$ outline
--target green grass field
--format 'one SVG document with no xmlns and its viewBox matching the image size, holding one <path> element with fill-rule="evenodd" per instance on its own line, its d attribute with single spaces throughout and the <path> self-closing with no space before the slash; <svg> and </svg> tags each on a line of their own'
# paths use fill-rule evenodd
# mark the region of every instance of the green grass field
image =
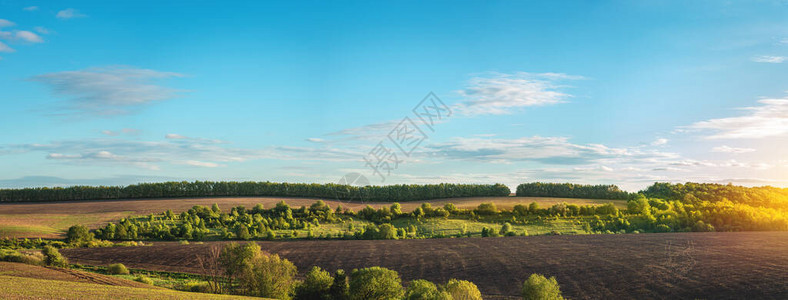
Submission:
<svg viewBox="0 0 788 300">
<path fill-rule="evenodd" d="M 0 299 L 262 299 L 247 297 L 183 292 L 170 290 L 139 288 L 105 285 L 54 280 L 47 280 L 0 275 Z"/>
</svg>

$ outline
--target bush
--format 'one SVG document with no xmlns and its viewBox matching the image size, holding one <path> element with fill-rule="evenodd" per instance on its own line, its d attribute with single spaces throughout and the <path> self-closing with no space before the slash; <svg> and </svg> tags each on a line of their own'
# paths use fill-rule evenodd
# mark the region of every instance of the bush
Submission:
<svg viewBox="0 0 788 300">
<path fill-rule="evenodd" d="M 323 300 L 327 300 L 331 299 L 330 290 L 335 279 L 329 273 L 316 266 L 314 266 L 306 275 L 304 281 L 296 288 L 295 299 Z"/>
<path fill-rule="evenodd" d="M 433 300 L 438 299 L 439 291 L 435 284 L 426 280 L 421 279 L 419 280 L 414 280 L 409 283 L 405 293 L 404 300 Z"/>
<path fill-rule="evenodd" d="M 80 244 L 91 241 L 94 237 L 87 227 L 83 225 L 74 225 L 69 228 L 67 232 L 65 241 L 70 244 Z"/>
<path fill-rule="evenodd" d="M 403 294 L 401 280 L 397 272 L 395 271 L 380 267 L 371 267 L 369 268 L 357 269 L 352 272 L 349 287 L 350 300 L 380 300 L 399 299 Z"/>
<path fill-rule="evenodd" d="M 451 299 L 458 300 L 482 300 L 481 294 L 476 285 L 471 282 L 463 280 L 454 279 L 450 279 L 445 286 L 444 289 L 451 297 Z"/>
<path fill-rule="evenodd" d="M 502 227 L 499 232 L 499 234 L 504 236 L 509 235 L 513 235 L 514 232 L 513 231 L 512 225 L 510 223 L 506 222 Z"/>
<path fill-rule="evenodd" d="M 0 249 L 0 261 L 4 261 L 22 263 L 34 265 L 39 265 L 43 264 L 43 257 L 40 253 L 30 254 L 25 253 L 21 253 L 15 250 L 7 249 Z"/>
<path fill-rule="evenodd" d="M 152 285 L 154 284 L 153 280 L 145 276 L 141 275 L 139 275 L 133 280 L 145 284 Z"/>
<path fill-rule="evenodd" d="M 109 274 L 116 275 L 126 275 L 130 274 L 129 270 L 124 265 L 120 263 L 115 263 L 117 264 L 112 264 L 108 266 L 107 271 Z"/>
<path fill-rule="evenodd" d="M 522 292 L 523 300 L 560 300 L 564 299 L 561 295 L 560 288 L 555 278 L 555 277 L 546 278 L 545 276 L 538 274 L 533 274 L 523 283 Z"/>
<path fill-rule="evenodd" d="M 475 211 L 477 215 L 493 215 L 497 213 L 498 213 L 498 209 L 494 203 L 481 203 L 477 208 Z"/>
<path fill-rule="evenodd" d="M 67 259 L 61 255 L 57 249 L 51 246 L 45 246 L 42 252 L 44 256 L 44 263 L 49 266 L 66 267 L 68 264 Z"/>
<path fill-rule="evenodd" d="M 232 280 L 237 279 L 239 285 L 245 295 L 282 299 L 290 299 L 290 295 L 294 290 L 296 282 L 295 277 L 297 273 L 297 269 L 291 262 L 276 255 L 265 255 L 256 243 L 251 242 L 242 246 L 235 243 L 228 244 L 223 248 L 219 258 L 220 264 L 225 270 L 225 274 Z"/>
<path fill-rule="evenodd" d="M 329 291 L 332 300 L 345 300 L 349 299 L 349 285 L 347 276 L 344 270 L 338 269 L 334 275 L 334 279 Z"/>
</svg>

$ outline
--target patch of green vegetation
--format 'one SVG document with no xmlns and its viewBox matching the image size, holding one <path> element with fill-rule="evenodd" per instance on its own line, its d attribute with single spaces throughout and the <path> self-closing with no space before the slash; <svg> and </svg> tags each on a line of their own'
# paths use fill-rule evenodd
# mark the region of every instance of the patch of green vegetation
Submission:
<svg viewBox="0 0 788 300">
<path fill-rule="evenodd" d="M 151 280 L 153 285 L 170 289 L 184 291 L 194 291 L 194 286 L 201 286 L 208 283 L 201 275 L 188 273 L 144 270 L 144 269 L 128 268 L 129 274 L 113 274 L 109 268 L 105 266 L 77 265 L 71 265 L 71 268 L 100 274 L 113 276 L 129 280 L 137 281 L 138 277 L 142 276 Z"/>
</svg>

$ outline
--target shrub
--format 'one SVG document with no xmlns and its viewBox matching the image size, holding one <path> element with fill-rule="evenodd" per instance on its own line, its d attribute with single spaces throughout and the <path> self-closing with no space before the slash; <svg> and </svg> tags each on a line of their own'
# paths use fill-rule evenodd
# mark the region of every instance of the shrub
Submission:
<svg viewBox="0 0 788 300">
<path fill-rule="evenodd" d="M 116 275 L 126 275 L 130 274 L 129 270 L 123 264 L 119 263 L 115 263 L 108 266 L 107 270 L 109 274 Z"/>
<path fill-rule="evenodd" d="M 135 281 L 150 285 L 152 285 L 154 284 L 153 280 L 145 276 L 141 275 L 139 275 L 133 280 Z"/>
<path fill-rule="evenodd" d="M 42 251 L 44 258 L 44 263 L 49 266 L 66 267 L 68 264 L 67 259 L 61 255 L 57 249 L 51 246 L 45 246 Z"/>
<path fill-rule="evenodd" d="M 564 299 L 561 295 L 560 288 L 555 278 L 555 277 L 546 278 L 545 276 L 538 274 L 533 274 L 523 283 L 522 292 L 523 300 L 560 300 Z"/>
<path fill-rule="evenodd" d="M 15 250 L 9 249 L 0 249 L 0 261 L 16 262 L 34 265 L 41 265 L 43 262 L 43 257 L 40 253 L 30 254 L 25 253 L 21 253 Z"/>
<path fill-rule="evenodd" d="M 219 258 L 220 264 L 225 270 L 225 274 L 232 280 L 237 279 L 239 285 L 242 289 L 242 293 L 247 295 L 280 299 L 290 299 L 290 295 L 293 291 L 296 283 L 295 277 L 297 273 L 297 269 L 291 262 L 276 255 L 265 255 L 256 243 L 251 242 L 242 246 L 234 243 L 229 244 L 223 248 Z"/>
<path fill-rule="evenodd" d="M 432 300 L 437 299 L 440 292 L 435 284 L 426 280 L 421 279 L 419 280 L 414 280 L 409 283 L 405 293 L 404 300 Z"/>
<path fill-rule="evenodd" d="M 512 225 L 510 223 L 506 222 L 502 227 L 499 232 L 500 235 L 513 235 L 514 231 L 513 233 Z"/>
<path fill-rule="evenodd" d="M 454 279 L 450 279 L 445 286 L 444 289 L 454 300 L 482 300 L 481 294 L 476 285 L 469 281 Z"/>
<path fill-rule="evenodd" d="M 395 271 L 380 267 L 371 267 L 369 268 L 357 269 L 352 272 L 349 287 L 350 300 L 380 300 L 399 299 L 403 294 L 401 280 L 397 272 Z"/>
<path fill-rule="evenodd" d="M 332 299 L 329 291 L 335 279 L 329 273 L 316 266 L 307 273 L 303 282 L 296 288 L 295 299 L 324 300 Z"/>
<path fill-rule="evenodd" d="M 329 292 L 332 300 L 345 300 L 349 299 L 349 285 L 347 276 L 344 270 L 339 269 L 335 272 L 333 282 L 330 288 Z"/>
<path fill-rule="evenodd" d="M 475 211 L 477 215 L 492 215 L 498 213 L 498 209 L 494 203 L 481 203 L 477 208 Z"/>
<path fill-rule="evenodd" d="M 79 244 L 90 241 L 94 238 L 93 235 L 86 226 L 82 225 L 74 225 L 69 228 L 67 232 L 65 242 L 72 244 Z"/>
</svg>

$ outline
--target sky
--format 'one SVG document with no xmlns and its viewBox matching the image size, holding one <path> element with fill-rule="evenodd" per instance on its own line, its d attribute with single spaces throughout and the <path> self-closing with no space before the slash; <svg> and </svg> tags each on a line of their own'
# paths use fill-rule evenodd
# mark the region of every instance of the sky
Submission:
<svg viewBox="0 0 788 300">
<path fill-rule="evenodd" d="M 617 185 L 633 192 L 657 182 L 708 182 L 756 186 L 788 186 L 788 84 L 788 1 L 320 1 L 0 1 L 0 188 L 83 185 L 115 185 L 174 180 L 240 180 L 330 183 L 359 177 L 374 185 L 440 183 L 503 183 L 514 189 L 518 183 L 538 181 Z"/>
</svg>

